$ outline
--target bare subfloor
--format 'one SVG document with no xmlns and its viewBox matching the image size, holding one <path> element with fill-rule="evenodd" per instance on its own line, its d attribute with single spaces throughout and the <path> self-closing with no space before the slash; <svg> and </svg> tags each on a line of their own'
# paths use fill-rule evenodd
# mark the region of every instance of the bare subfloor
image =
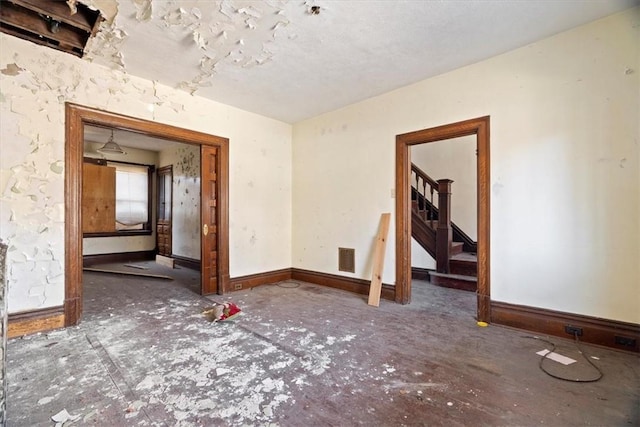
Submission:
<svg viewBox="0 0 640 427">
<path fill-rule="evenodd" d="M 578 425 L 623 426 L 640 424 L 640 360 L 637 355 L 586 345 L 582 347 L 605 372 L 601 382 L 575 384 L 554 379 L 539 370 L 537 352 L 550 346 L 529 336 L 526 332 L 492 326 L 479 328 L 474 319 L 475 297 L 472 293 L 435 287 L 426 282 L 414 282 L 414 302 L 406 307 L 384 300 L 379 308 L 368 307 L 363 296 L 304 283 L 264 286 L 214 299 L 218 301 L 232 300 L 241 306 L 245 313 L 234 322 L 211 324 L 199 313 L 212 302 L 173 282 L 85 272 L 85 314 L 80 326 L 10 341 L 8 351 L 8 420 L 10 426 L 52 426 L 51 416 L 64 409 L 80 418 L 70 425 L 180 425 L 385 426 Z M 573 341 L 554 338 L 560 353 L 579 361 L 568 367 L 547 359 L 545 365 L 557 375 L 586 378 L 595 375 L 577 352 Z"/>
</svg>

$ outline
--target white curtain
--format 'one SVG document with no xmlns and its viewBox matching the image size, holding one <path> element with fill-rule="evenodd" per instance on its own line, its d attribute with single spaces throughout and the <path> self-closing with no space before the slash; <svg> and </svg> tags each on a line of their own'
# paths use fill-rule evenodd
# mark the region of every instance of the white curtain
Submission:
<svg viewBox="0 0 640 427">
<path fill-rule="evenodd" d="M 148 168 L 144 166 L 113 164 L 116 168 L 116 220 L 117 224 L 128 227 L 140 225 L 148 221 Z"/>
</svg>

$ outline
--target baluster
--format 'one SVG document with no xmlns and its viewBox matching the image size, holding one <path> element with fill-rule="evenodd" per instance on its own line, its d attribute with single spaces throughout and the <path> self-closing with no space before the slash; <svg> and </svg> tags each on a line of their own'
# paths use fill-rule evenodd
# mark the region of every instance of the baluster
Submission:
<svg viewBox="0 0 640 427">
<path fill-rule="evenodd" d="M 430 199 L 429 214 L 430 224 L 431 228 L 433 228 L 434 214 L 433 210 L 434 208 L 433 201 L 434 193 L 434 189 L 431 185 L 430 188 Z"/>
<path fill-rule="evenodd" d="M 416 211 L 420 212 L 420 199 L 418 196 L 419 193 L 420 195 L 420 185 L 419 187 L 420 181 L 420 176 L 417 171 L 413 171 L 412 169 L 411 173 L 415 173 L 416 175 L 416 202 L 415 207 L 416 205 Z"/>
<path fill-rule="evenodd" d="M 426 214 L 427 210 L 426 203 L 426 187 L 427 183 L 423 178 L 423 182 L 422 205 L 422 218 L 426 219 Z"/>
</svg>

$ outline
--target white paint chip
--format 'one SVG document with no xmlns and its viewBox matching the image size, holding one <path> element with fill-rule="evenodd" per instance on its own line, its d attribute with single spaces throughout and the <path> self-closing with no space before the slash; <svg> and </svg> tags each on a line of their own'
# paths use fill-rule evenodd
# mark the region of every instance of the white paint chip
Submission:
<svg viewBox="0 0 640 427">
<path fill-rule="evenodd" d="M 200 49 L 205 50 L 206 50 L 207 46 L 207 42 L 205 38 L 203 36 L 198 30 L 194 30 L 193 33 L 193 38 L 196 44 Z"/>
<path fill-rule="evenodd" d="M 64 409 L 59 412 L 51 417 L 52 421 L 56 422 L 55 427 L 61 427 L 66 423 L 70 421 L 72 422 L 75 421 L 80 418 L 80 415 L 72 415 L 68 413 L 66 409 Z"/>
<path fill-rule="evenodd" d="M 43 398 L 37 401 L 38 405 L 43 405 L 48 403 L 52 401 L 55 398 L 52 396 L 48 396 Z"/>
<path fill-rule="evenodd" d="M 576 360 L 570 358 L 559 354 L 554 352 L 548 352 L 550 351 L 546 349 L 536 353 L 537 355 L 544 356 L 546 355 L 546 359 L 550 359 L 565 365 L 569 365 L 576 362 Z"/>
<path fill-rule="evenodd" d="M 216 376 L 218 376 L 218 377 L 230 372 L 230 370 L 225 368 L 216 368 Z"/>
<path fill-rule="evenodd" d="M 136 19 L 140 22 L 145 22 L 151 20 L 152 16 L 152 7 L 151 0 L 133 0 L 136 8 Z"/>
</svg>

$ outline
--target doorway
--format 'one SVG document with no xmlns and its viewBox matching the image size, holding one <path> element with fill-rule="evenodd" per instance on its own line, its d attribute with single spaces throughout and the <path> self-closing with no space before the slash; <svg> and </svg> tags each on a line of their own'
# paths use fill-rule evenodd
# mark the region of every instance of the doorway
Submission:
<svg viewBox="0 0 640 427">
<path fill-rule="evenodd" d="M 490 254 L 489 237 L 490 216 L 489 189 L 489 116 L 469 120 L 403 134 L 396 136 L 396 301 L 405 305 L 411 301 L 411 228 L 411 156 L 410 147 L 415 145 L 451 139 L 475 134 L 477 155 L 477 199 L 478 203 L 477 222 L 477 309 L 477 320 L 486 322 L 490 321 L 490 307 L 489 258 Z"/>
<path fill-rule="evenodd" d="M 173 166 L 167 165 L 158 169 L 157 174 L 157 214 L 156 229 L 158 254 L 164 256 L 170 257 L 172 253 L 172 208 Z"/>
<path fill-rule="evenodd" d="M 66 103 L 65 196 L 65 299 L 64 306 L 66 326 L 76 325 L 82 317 L 82 236 L 82 172 L 84 148 L 84 125 L 92 125 L 112 128 L 135 132 L 154 137 L 199 146 L 201 153 L 201 159 L 208 159 L 205 165 L 209 171 L 206 188 L 203 184 L 201 195 L 201 217 L 203 234 L 210 237 L 202 239 L 201 250 L 201 294 L 223 293 L 228 290 L 229 277 L 228 236 L 228 139 L 168 125 L 98 110 L 74 104 Z M 213 233 L 204 231 L 213 229 Z"/>
</svg>

